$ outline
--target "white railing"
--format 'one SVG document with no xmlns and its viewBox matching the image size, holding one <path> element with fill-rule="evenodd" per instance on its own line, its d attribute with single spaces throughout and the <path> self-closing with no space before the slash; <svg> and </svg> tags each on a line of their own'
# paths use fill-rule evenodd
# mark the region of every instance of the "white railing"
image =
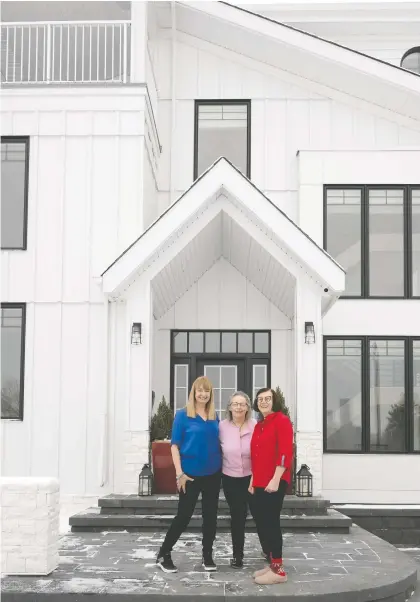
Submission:
<svg viewBox="0 0 420 602">
<path fill-rule="evenodd" d="M 72 22 L 6 23 L 1 24 L 1 83 L 73 83 L 118 82 L 125 83 L 129 81 L 130 67 L 130 21 L 96 22 Z"/>
</svg>

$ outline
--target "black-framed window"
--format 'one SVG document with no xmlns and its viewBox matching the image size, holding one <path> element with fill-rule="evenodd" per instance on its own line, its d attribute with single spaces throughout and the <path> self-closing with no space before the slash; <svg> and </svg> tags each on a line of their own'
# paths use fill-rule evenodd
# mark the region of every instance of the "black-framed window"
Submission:
<svg viewBox="0 0 420 602">
<path fill-rule="evenodd" d="M 339 453 L 420 453 L 420 338 L 406 337 L 349 336 L 345 337 L 324 337 L 324 451 Z"/>
<path fill-rule="evenodd" d="M 245 175 L 250 179 L 251 118 L 251 102 L 242 100 L 196 100 L 195 105 L 194 156 L 194 180 L 205 171 L 219 158 L 223 156 L 230 161 Z"/>
<path fill-rule="evenodd" d="M 387 186 L 367 185 L 335 186 L 325 185 L 324 190 L 324 247 L 346 270 L 346 288 L 343 297 L 350 298 L 407 298 L 420 296 L 420 186 Z"/>
<path fill-rule="evenodd" d="M 1 418 L 23 420 L 24 383 L 25 347 L 26 305 L 21 303 L 1 303 Z"/>
<path fill-rule="evenodd" d="M 29 137 L 7 137 L 1 136 L 1 249 L 22 250 L 27 249 L 27 213 L 29 169 Z"/>
</svg>

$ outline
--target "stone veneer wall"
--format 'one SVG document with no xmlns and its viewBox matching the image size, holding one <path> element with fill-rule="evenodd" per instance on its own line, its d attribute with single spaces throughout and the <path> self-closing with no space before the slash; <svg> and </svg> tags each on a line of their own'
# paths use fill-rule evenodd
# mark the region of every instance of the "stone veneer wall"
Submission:
<svg viewBox="0 0 420 602">
<path fill-rule="evenodd" d="M 2 536 L 1 547 L 1 574 L 18 575 L 47 575 L 57 568 L 59 557 L 58 552 L 60 503 L 59 484 L 57 480 L 52 478 L 22 477 L 9 477 L 1 479 Z"/>
<path fill-rule="evenodd" d="M 149 462 L 149 431 L 127 431 L 124 433 L 123 452 L 124 465 L 123 482 L 124 491 L 118 493 L 136 493 L 138 489 L 138 477 L 143 465 Z"/>
<path fill-rule="evenodd" d="M 315 496 L 322 495 L 322 468 L 323 448 L 322 433 L 309 433 L 296 431 L 296 473 L 302 464 L 307 464 L 313 477 L 313 495 Z"/>
</svg>

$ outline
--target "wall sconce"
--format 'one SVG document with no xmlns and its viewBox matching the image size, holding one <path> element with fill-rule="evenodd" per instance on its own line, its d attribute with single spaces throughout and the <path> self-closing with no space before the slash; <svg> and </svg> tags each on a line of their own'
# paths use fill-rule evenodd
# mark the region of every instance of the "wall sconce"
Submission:
<svg viewBox="0 0 420 602">
<path fill-rule="evenodd" d="M 140 345 L 142 342 L 141 338 L 142 334 L 142 324 L 140 323 L 134 323 L 132 324 L 131 343 L 133 345 Z"/>
<path fill-rule="evenodd" d="M 315 343 L 315 334 L 314 323 L 312 322 L 305 322 L 305 343 L 307 344 L 311 344 Z"/>
</svg>

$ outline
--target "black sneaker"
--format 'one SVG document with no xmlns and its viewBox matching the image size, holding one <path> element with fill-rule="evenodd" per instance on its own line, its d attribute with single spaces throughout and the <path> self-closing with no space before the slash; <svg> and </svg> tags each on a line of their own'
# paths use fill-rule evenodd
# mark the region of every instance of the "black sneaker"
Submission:
<svg viewBox="0 0 420 602">
<path fill-rule="evenodd" d="M 161 570 L 167 573 L 173 573 L 178 571 L 177 567 L 174 564 L 172 560 L 170 552 L 166 554 L 157 557 L 156 564 L 158 566 L 162 569 Z"/>
<path fill-rule="evenodd" d="M 230 561 L 230 566 L 235 569 L 239 569 L 243 568 L 243 559 L 240 557 L 233 557 Z"/>
<path fill-rule="evenodd" d="M 217 567 L 212 557 L 212 554 L 205 554 L 206 555 L 203 555 L 202 563 L 202 567 L 203 565 L 205 571 L 216 571 Z"/>
</svg>

